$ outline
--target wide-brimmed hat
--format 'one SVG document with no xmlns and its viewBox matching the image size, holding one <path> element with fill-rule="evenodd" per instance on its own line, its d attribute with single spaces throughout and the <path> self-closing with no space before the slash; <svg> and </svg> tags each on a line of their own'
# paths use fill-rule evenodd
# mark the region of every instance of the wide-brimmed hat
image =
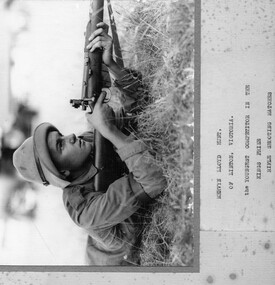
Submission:
<svg viewBox="0 0 275 285">
<path fill-rule="evenodd" d="M 25 140 L 21 146 L 14 152 L 13 159 L 13 163 L 15 167 L 24 179 L 46 185 L 46 186 L 50 184 L 59 187 L 64 188 L 71 183 L 65 179 L 67 178 L 59 172 L 53 163 L 51 158 L 47 144 L 47 137 L 50 132 L 59 130 L 50 123 L 41 123 L 35 130 L 33 136 Z"/>
</svg>

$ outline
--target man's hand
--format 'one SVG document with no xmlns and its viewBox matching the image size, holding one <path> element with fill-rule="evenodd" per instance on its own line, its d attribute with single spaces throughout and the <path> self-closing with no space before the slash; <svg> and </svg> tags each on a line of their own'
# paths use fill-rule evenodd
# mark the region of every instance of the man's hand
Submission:
<svg viewBox="0 0 275 285">
<path fill-rule="evenodd" d="M 118 149 L 132 142 L 134 138 L 128 137 L 119 130 L 115 125 L 115 120 L 114 113 L 111 107 L 104 103 L 105 94 L 101 93 L 96 103 L 92 113 L 86 113 L 86 117 L 89 123 L 107 139 Z"/>
<path fill-rule="evenodd" d="M 107 67 L 111 66 L 114 62 L 113 57 L 113 42 L 112 38 L 108 35 L 108 31 L 109 27 L 106 23 L 102 22 L 101 22 L 97 24 L 97 30 L 94 31 L 91 35 L 89 39 L 90 43 L 85 47 L 91 51 L 89 52 L 93 52 L 96 48 L 99 48 L 103 50 L 102 60 L 106 65 Z"/>
<path fill-rule="evenodd" d="M 102 92 L 99 97 L 94 107 L 92 114 L 90 113 L 86 113 L 86 117 L 89 123 L 105 137 L 115 128 L 115 118 L 114 113 L 112 109 L 109 105 L 104 103 L 104 99 L 107 93 L 103 92 Z"/>
<path fill-rule="evenodd" d="M 103 50 L 102 59 L 105 64 L 114 77 L 116 79 L 121 78 L 126 75 L 127 75 L 127 71 L 126 71 L 116 63 L 116 62 L 113 58 L 113 42 L 112 38 L 108 35 L 109 26 L 105 23 L 101 22 L 97 24 L 97 30 L 94 31 L 91 35 L 89 39 L 90 43 L 88 44 L 86 48 L 92 52 L 97 48 L 99 48 Z"/>
</svg>

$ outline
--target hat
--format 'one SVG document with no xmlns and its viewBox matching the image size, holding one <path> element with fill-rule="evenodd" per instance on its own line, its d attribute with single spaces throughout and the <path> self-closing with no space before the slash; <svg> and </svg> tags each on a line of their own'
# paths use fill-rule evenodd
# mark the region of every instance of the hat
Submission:
<svg viewBox="0 0 275 285">
<path fill-rule="evenodd" d="M 49 123 L 41 123 L 35 130 L 33 136 L 25 140 L 21 146 L 14 152 L 13 157 L 13 163 L 15 167 L 24 179 L 46 185 L 50 184 L 59 187 L 64 188 L 71 183 L 65 179 L 67 178 L 59 172 L 53 163 L 48 149 L 47 142 L 47 137 L 50 132 L 59 130 Z"/>
</svg>

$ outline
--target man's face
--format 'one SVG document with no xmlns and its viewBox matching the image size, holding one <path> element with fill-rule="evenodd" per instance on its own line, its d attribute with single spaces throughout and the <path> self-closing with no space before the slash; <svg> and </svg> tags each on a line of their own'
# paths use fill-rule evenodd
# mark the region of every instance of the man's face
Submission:
<svg viewBox="0 0 275 285">
<path fill-rule="evenodd" d="M 47 142 L 51 157 L 56 167 L 60 170 L 78 171 L 83 167 L 85 162 L 89 159 L 92 148 L 92 144 L 81 139 L 76 137 L 75 134 L 67 135 L 69 136 L 64 136 L 57 131 L 53 131 L 48 134 Z"/>
</svg>

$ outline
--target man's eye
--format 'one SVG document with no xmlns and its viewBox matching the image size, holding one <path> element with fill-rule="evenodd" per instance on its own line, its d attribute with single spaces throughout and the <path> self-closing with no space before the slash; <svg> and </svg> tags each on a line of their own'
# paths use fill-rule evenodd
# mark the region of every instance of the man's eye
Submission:
<svg viewBox="0 0 275 285">
<path fill-rule="evenodd" d="M 60 151 L 62 151 L 64 147 L 64 144 L 62 140 L 59 140 L 58 145 Z"/>
<path fill-rule="evenodd" d="M 63 150 L 63 145 L 61 141 L 60 144 L 60 150 Z"/>
</svg>

